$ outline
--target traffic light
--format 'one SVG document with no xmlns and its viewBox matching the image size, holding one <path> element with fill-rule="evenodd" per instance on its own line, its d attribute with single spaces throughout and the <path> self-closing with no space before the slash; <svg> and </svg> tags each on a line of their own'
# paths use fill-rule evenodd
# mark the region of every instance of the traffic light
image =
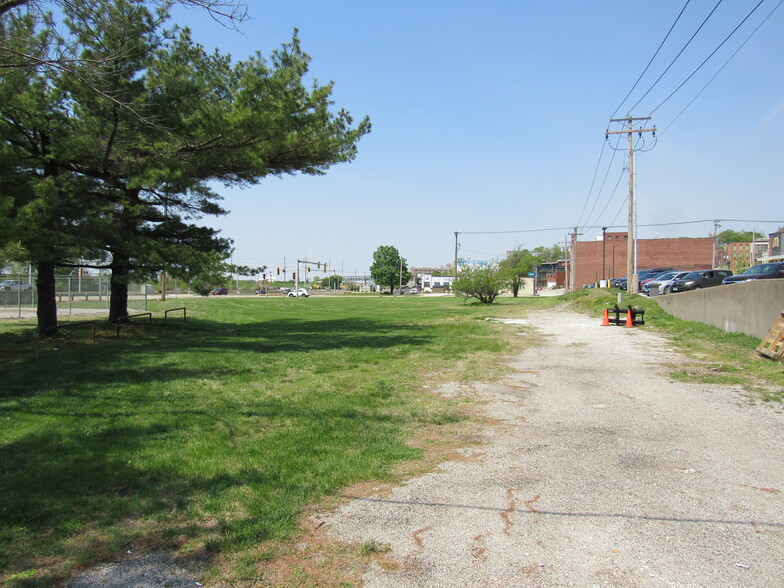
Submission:
<svg viewBox="0 0 784 588">
<path fill-rule="evenodd" d="M 327 270 L 327 264 L 325 261 L 324 266 L 324 271 L 326 274 Z"/>
<path fill-rule="evenodd" d="M 296 272 L 292 272 L 292 280 L 296 280 Z"/>
<path fill-rule="evenodd" d="M 311 267 L 309 265 L 307 268 L 307 272 L 310 272 L 311 271 Z"/>
<path fill-rule="evenodd" d="M 278 275 L 280 275 L 280 267 L 278 267 L 276 268 L 277 274 Z"/>
<path fill-rule="evenodd" d="M 321 262 L 317 262 L 317 267 L 320 271 L 321 267 Z"/>
<path fill-rule="evenodd" d="M 262 275 L 263 280 L 266 280 L 266 275 L 264 272 Z"/>
</svg>

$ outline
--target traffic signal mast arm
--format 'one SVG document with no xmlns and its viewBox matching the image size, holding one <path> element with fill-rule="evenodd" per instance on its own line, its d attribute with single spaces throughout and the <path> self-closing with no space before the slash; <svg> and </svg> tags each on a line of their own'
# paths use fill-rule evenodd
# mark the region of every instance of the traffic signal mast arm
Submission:
<svg viewBox="0 0 784 588">
<path fill-rule="evenodd" d="M 300 271 L 299 267 L 301 263 L 311 264 L 307 266 L 307 271 L 310 272 L 311 270 L 311 265 L 315 263 L 320 271 L 322 264 L 323 266 L 323 270 L 326 274 L 327 270 L 327 263 L 318 261 L 319 262 L 313 262 L 309 260 L 305 259 L 303 260 L 297 259 L 297 270 L 295 276 L 295 292 L 298 292 L 299 286 L 298 288 Z"/>
</svg>

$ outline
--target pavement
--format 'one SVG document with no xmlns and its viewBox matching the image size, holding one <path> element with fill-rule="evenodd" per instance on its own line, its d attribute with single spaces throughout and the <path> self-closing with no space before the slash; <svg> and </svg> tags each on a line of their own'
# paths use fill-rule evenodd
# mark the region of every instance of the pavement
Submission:
<svg viewBox="0 0 784 588">
<path fill-rule="evenodd" d="M 328 535 L 361 544 L 373 541 L 390 545 L 386 566 L 374 565 L 363 577 L 365 588 L 581 586 L 783 586 L 784 577 L 784 415 L 779 405 L 756 404 L 732 387 L 673 382 L 667 375 L 671 365 L 684 361 L 659 334 L 639 328 L 601 327 L 598 319 L 558 309 L 530 312 L 525 319 L 538 330 L 538 345 L 509 360 L 510 374 L 500 383 L 443 386 L 442 394 L 471 396 L 480 401 L 493 424 L 483 431 L 481 444 L 463 450 L 463 456 L 382 495 L 356 497 L 336 512 L 322 514 Z"/>
</svg>

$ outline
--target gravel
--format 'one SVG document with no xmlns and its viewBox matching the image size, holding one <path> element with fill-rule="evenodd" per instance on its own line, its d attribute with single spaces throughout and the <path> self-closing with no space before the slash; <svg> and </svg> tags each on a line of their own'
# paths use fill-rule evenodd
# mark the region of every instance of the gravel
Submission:
<svg viewBox="0 0 784 588">
<path fill-rule="evenodd" d="M 683 361 L 660 335 L 638 328 L 600 327 L 600 321 L 560 309 L 531 312 L 526 318 L 538 329 L 538 345 L 509 360 L 511 372 L 501 383 L 466 385 L 461 392 L 476 395 L 495 424 L 484 430 L 484 444 L 463 450 L 466 459 L 452 461 L 381 496 L 358 497 L 325 518 L 329 535 L 361 544 L 373 541 L 390 544 L 393 565 L 374 565 L 364 577 L 365 587 L 655 586 L 781 586 L 784 570 L 784 419 L 779 406 L 755 405 L 733 388 L 670 381 L 667 365 Z M 454 383 L 444 391 L 454 393 Z"/>
</svg>

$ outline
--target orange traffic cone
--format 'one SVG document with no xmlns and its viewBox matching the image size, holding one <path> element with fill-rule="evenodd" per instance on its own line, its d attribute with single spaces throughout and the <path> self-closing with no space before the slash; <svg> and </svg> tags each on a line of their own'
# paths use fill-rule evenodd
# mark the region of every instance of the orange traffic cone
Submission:
<svg viewBox="0 0 784 588">
<path fill-rule="evenodd" d="M 608 326 L 610 325 L 609 320 L 609 315 L 608 310 L 609 309 L 605 308 L 601 326 Z"/>
<path fill-rule="evenodd" d="M 628 327 L 632 327 L 634 326 L 633 321 L 633 314 L 631 308 L 629 308 L 627 312 L 627 317 L 625 326 Z"/>
</svg>

